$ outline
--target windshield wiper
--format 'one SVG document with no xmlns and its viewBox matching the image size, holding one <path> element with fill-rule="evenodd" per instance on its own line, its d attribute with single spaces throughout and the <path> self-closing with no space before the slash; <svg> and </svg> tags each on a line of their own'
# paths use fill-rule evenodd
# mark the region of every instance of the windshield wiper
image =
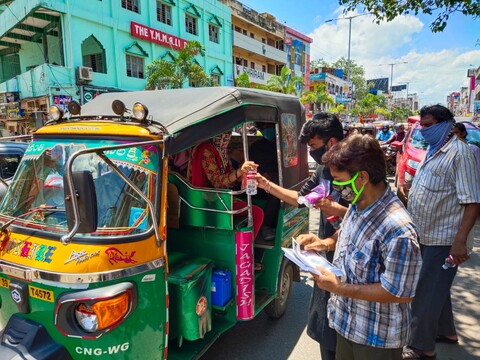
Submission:
<svg viewBox="0 0 480 360">
<path fill-rule="evenodd" d="M 51 206 L 43 205 L 37 207 L 31 208 L 26 212 L 15 217 L 4 224 L 0 227 L 0 233 L 2 233 L 14 222 L 20 219 L 33 213 L 42 212 L 40 211 L 55 212 L 65 212 L 65 208 L 59 208 L 55 206 Z"/>
</svg>

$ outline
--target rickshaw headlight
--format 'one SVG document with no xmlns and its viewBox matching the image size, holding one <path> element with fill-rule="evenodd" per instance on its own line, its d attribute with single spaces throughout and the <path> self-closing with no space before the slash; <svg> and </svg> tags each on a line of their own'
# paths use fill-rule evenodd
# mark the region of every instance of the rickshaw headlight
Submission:
<svg viewBox="0 0 480 360">
<path fill-rule="evenodd" d="M 127 293 L 123 293 L 113 298 L 98 301 L 94 303 L 86 304 L 88 303 L 80 303 L 75 310 L 75 316 L 80 326 L 87 332 L 94 332 L 111 327 L 122 320 L 128 312 L 130 307 L 129 297 Z"/>
<path fill-rule="evenodd" d="M 49 108 L 49 114 L 51 119 L 55 121 L 57 121 L 61 119 L 63 115 L 63 112 L 58 106 L 54 105 Z"/>
<path fill-rule="evenodd" d="M 132 110 L 133 116 L 136 120 L 141 121 L 145 120 L 147 118 L 148 114 L 148 108 L 144 105 L 138 102 L 134 104 Z"/>
</svg>

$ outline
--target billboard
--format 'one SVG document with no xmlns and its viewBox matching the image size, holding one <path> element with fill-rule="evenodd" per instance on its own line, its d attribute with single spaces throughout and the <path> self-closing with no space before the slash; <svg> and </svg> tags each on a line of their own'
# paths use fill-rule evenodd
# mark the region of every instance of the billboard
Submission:
<svg viewBox="0 0 480 360">
<path fill-rule="evenodd" d="M 389 78 L 378 78 L 376 79 L 371 79 L 366 81 L 367 83 L 367 85 L 371 83 L 375 84 L 374 85 L 373 89 L 378 90 L 380 90 L 385 93 L 388 92 L 389 92 Z"/>
</svg>

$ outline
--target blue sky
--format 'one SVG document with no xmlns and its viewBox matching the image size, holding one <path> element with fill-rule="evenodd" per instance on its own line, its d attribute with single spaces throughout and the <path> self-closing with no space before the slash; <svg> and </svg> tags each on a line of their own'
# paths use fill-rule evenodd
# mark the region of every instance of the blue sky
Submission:
<svg viewBox="0 0 480 360">
<path fill-rule="evenodd" d="M 461 86 L 468 86 L 467 68 L 480 66 L 480 18 L 467 17 L 460 14 L 450 16 L 446 29 L 441 33 L 432 33 L 429 27 L 435 16 L 420 15 L 417 17 L 410 15 L 398 17 L 390 23 L 375 24 L 371 15 L 360 16 L 352 20 L 351 59 L 364 66 L 367 79 L 381 77 L 390 77 L 392 66 L 379 64 L 398 64 L 393 66 L 393 85 L 408 83 L 409 93 L 418 93 L 422 105 L 436 103 L 445 103 L 446 96 L 453 91 L 459 91 Z M 266 11 L 276 17 L 278 21 L 313 38 L 314 42 L 311 47 L 312 59 L 324 58 L 327 62 L 333 62 L 342 56 L 347 57 L 348 41 L 348 20 L 341 20 L 325 23 L 325 20 L 338 18 L 344 16 L 337 0 L 302 0 L 295 2 L 283 0 L 241 0 L 242 3 L 261 13 Z M 349 15 L 359 14 L 364 12 L 360 10 Z"/>
</svg>

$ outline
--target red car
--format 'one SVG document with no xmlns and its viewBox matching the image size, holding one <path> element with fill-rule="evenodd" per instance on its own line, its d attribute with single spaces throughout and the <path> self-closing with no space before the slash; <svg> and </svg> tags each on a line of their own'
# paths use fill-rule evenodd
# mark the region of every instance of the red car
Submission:
<svg viewBox="0 0 480 360">
<path fill-rule="evenodd" d="M 419 164 L 425 157 L 428 144 L 424 140 L 420 132 L 421 127 L 420 122 L 420 115 L 408 117 L 408 122 L 412 124 L 411 128 L 406 135 L 402 145 L 402 149 L 397 152 L 397 168 L 395 182 L 398 197 L 406 204 L 409 189 L 414 177 Z M 457 117 L 457 122 L 461 122 L 465 125 L 467 132 L 467 141 L 480 147 L 480 129 L 471 122 L 469 121 L 460 121 Z"/>
</svg>

